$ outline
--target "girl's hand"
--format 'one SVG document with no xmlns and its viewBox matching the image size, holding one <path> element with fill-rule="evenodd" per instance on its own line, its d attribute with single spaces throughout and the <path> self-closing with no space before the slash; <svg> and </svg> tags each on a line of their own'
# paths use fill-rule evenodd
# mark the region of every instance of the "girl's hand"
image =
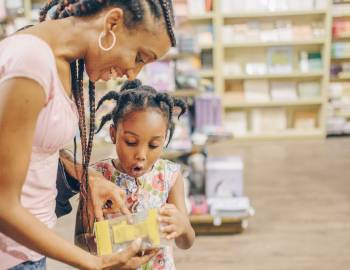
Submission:
<svg viewBox="0 0 350 270">
<path fill-rule="evenodd" d="M 165 225 L 161 226 L 161 232 L 165 233 L 168 240 L 174 239 L 182 235 L 186 232 L 188 225 L 188 217 L 178 210 L 175 205 L 171 204 L 166 204 L 160 209 L 159 216 L 159 222 Z"/>
</svg>

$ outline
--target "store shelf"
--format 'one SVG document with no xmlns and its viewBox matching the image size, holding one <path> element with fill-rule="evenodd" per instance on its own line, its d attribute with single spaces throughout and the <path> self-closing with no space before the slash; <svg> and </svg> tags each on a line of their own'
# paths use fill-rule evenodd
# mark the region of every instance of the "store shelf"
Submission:
<svg viewBox="0 0 350 270">
<path fill-rule="evenodd" d="M 347 81 L 350 80 L 350 73 L 342 72 L 343 73 L 339 73 L 337 77 L 331 77 L 331 79 L 329 79 L 333 82 Z"/>
<path fill-rule="evenodd" d="M 337 14 L 333 14 L 333 18 L 341 18 L 350 17 L 350 11 L 348 12 L 346 12 Z"/>
<path fill-rule="evenodd" d="M 283 46 L 296 46 L 317 45 L 321 45 L 326 43 L 325 39 L 312 39 L 308 40 L 297 40 L 285 41 L 281 41 L 261 42 L 263 41 L 252 42 L 246 41 L 248 42 L 240 42 L 228 44 L 224 44 L 225 49 L 226 48 L 243 48 L 258 47 L 262 47 Z"/>
<path fill-rule="evenodd" d="M 175 97 L 194 97 L 201 94 L 202 92 L 198 90 L 192 89 L 183 89 L 179 90 L 166 92 L 169 94 Z"/>
<path fill-rule="evenodd" d="M 271 133 L 258 134 L 254 133 L 248 133 L 244 135 L 235 135 L 234 137 L 236 141 L 240 141 L 261 140 L 272 140 L 293 139 L 320 139 L 325 138 L 325 134 L 322 130 L 318 129 L 307 131 L 306 131 L 291 129 L 292 130 L 282 131 Z"/>
<path fill-rule="evenodd" d="M 223 14 L 223 17 L 226 19 L 250 18 L 256 18 L 273 17 L 277 17 L 302 16 L 313 16 L 313 15 L 317 16 L 322 15 L 326 15 L 327 11 L 323 9 L 319 9 L 321 10 L 310 10 L 290 11 L 270 12 L 271 11 L 257 12 L 241 13 L 227 14 Z"/>
<path fill-rule="evenodd" d="M 339 56 L 335 57 L 337 56 L 332 56 L 332 58 L 330 59 L 335 60 L 350 60 L 350 55 L 346 55 L 342 56 Z"/>
<path fill-rule="evenodd" d="M 191 224 L 197 235 L 201 235 L 222 234 L 229 234 L 240 233 L 244 230 L 247 225 L 248 220 L 249 216 L 238 218 L 222 218 L 220 226 L 214 226 L 214 218 L 210 215 L 191 215 L 190 220 Z"/>
<path fill-rule="evenodd" d="M 229 96 L 223 98 L 223 102 L 224 102 L 223 106 L 227 109 L 244 108 L 252 108 L 273 107 L 288 107 L 309 106 L 318 106 L 322 105 L 323 101 L 322 99 L 299 100 L 297 101 L 281 101 L 259 102 L 238 102 L 232 103 L 234 102 L 229 102 Z M 226 100 L 226 105 L 225 103 Z"/>
<path fill-rule="evenodd" d="M 210 20 L 214 18 L 212 17 L 214 17 L 212 12 L 209 13 L 197 15 L 190 15 L 186 18 L 190 21 L 195 21 Z"/>
<path fill-rule="evenodd" d="M 335 41 L 346 41 L 350 39 L 350 35 L 345 35 L 343 36 L 333 37 L 332 40 Z"/>
<path fill-rule="evenodd" d="M 273 74 L 273 73 L 258 75 L 259 74 L 255 75 L 244 74 L 236 75 L 224 76 L 225 81 L 226 80 L 236 80 L 255 79 L 270 79 L 291 78 L 314 78 L 321 77 L 324 75 L 323 71 L 316 71 L 304 73 L 305 72 L 301 72 L 295 71 L 297 72 L 287 73 Z"/>
<path fill-rule="evenodd" d="M 200 77 L 205 78 L 215 77 L 214 76 L 214 71 L 212 70 L 207 70 L 203 69 L 202 71 L 201 69 L 199 73 Z"/>
</svg>

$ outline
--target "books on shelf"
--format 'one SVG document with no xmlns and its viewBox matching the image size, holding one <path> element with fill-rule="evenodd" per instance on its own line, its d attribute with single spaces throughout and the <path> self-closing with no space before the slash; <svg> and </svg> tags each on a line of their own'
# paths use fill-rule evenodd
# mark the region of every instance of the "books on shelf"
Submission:
<svg viewBox="0 0 350 270">
<path fill-rule="evenodd" d="M 269 89 L 269 84 L 268 80 L 245 80 L 243 84 L 244 84 L 244 89 L 245 101 L 248 102 L 266 102 L 270 100 Z"/>
<path fill-rule="evenodd" d="M 287 126 L 287 117 L 286 110 L 282 108 L 265 108 L 263 109 L 253 109 L 251 112 L 251 129 L 252 133 L 261 134 L 273 132 L 277 132 L 286 130 Z"/>
<path fill-rule="evenodd" d="M 271 90 L 270 88 L 271 95 L 271 99 L 275 101 L 296 101 L 298 98 L 296 88 L 296 82 L 290 81 L 272 81 L 271 84 Z"/>
</svg>

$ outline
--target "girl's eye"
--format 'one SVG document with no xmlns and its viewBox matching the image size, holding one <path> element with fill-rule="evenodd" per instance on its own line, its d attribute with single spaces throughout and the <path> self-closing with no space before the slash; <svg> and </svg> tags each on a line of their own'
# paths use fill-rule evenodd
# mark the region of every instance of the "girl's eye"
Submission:
<svg viewBox="0 0 350 270">
<path fill-rule="evenodd" d="M 140 53 L 138 52 L 136 56 L 136 60 L 135 60 L 137 64 L 141 64 L 139 63 L 144 64 L 145 64 L 145 62 L 142 57 Z"/>
<path fill-rule="evenodd" d="M 159 147 L 159 145 L 149 145 L 149 146 L 151 149 L 155 149 Z"/>
<path fill-rule="evenodd" d="M 134 146 L 138 143 L 134 142 L 130 142 L 126 141 L 126 144 L 129 146 Z"/>
</svg>

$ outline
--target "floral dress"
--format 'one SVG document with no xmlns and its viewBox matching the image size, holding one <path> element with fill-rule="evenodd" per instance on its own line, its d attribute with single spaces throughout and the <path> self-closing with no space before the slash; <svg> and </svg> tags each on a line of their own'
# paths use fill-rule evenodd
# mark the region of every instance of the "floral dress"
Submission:
<svg viewBox="0 0 350 270">
<path fill-rule="evenodd" d="M 126 192 L 127 205 L 130 211 L 134 213 L 140 212 L 147 209 L 154 208 L 161 208 L 167 201 L 169 192 L 175 182 L 180 170 L 180 166 L 170 161 L 161 159 L 156 162 L 150 172 L 146 173 L 138 179 L 139 183 L 136 182 L 136 179 L 126 174 L 121 172 L 114 167 L 112 158 L 98 162 L 94 166 L 94 168 L 103 174 L 105 178 L 115 183 Z M 148 264 L 142 267 L 143 270 L 175 270 L 175 268 L 171 246 L 161 250 L 155 257 L 150 260 Z"/>
</svg>

